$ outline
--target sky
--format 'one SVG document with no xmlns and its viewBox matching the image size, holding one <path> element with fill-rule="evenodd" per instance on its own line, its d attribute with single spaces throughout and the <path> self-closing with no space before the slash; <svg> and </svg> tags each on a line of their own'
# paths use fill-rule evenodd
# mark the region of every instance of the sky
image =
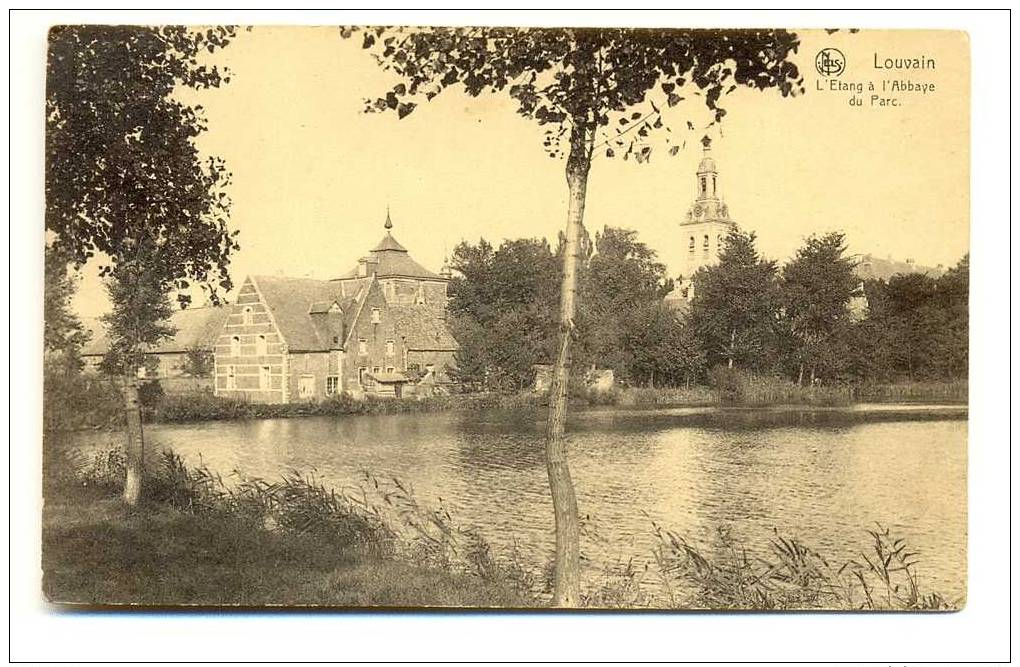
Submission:
<svg viewBox="0 0 1020 667">
<path fill-rule="evenodd" d="M 383 236 L 387 206 L 391 212 L 394 236 L 425 266 L 436 271 L 457 242 L 539 236 L 554 238 L 566 221 L 567 191 L 562 160 L 549 158 L 542 149 L 542 129 L 516 113 L 508 96 L 487 94 L 473 99 L 451 88 L 407 117 L 363 113 L 364 98 L 384 94 L 396 80 L 377 65 L 358 39 L 342 40 L 334 27 L 255 27 L 209 59 L 231 69 L 231 82 L 219 89 L 181 93 L 182 100 L 202 105 L 209 129 L 197 142 L 202 152 L 224 158 L 233 175 L 231 226 L 239 231 L 240 248 L 230 265 L 235 284 L 251 273 L 328 278 L 345 273 Z M 969 60 L 966 34 L 954 32 L 868 31 L 854 34 L 799 31 L 802 45 L 794 58 L 805 78 L 806 93 L 797 97 L 740 89 L 722 99 L 728 114 L 720 125 L 708 129 L 719 170 L 719 189 L 739 226 L 757 233 L 762 254 L 783 261 L 807 236 L 837 230 L 845 232 L 851 250 L 929 265 L 954 265 L 969 248 Z M 635 229 L 673 273 L 684 244 L 679 225 L 695 195 L 695 172 L 708 115 L 700 98 L 690 97 L 663 116 L 687 147 L 671 158 L 659 140 L 648 164 L 596 156 L 589 179 L 585 226 L 593 232 L 607 225 Z M 934 84 L 935 91 L 898 93 L 900 106 L 872 106 L 866 89 L 859 107 L 849 105 L 850 92 L 816 89 L 826 80 L 815 72 L 815 54 L 832 46 L 845 54 L 846 68 L 838 80 L 849 84 L 898 80 Z M 96 316 L 107 308 L 105 292 L 89 266 L 75 302 L 81 315 Z M 877 59 L 925 57 L 937 61 L 934 70 L 875 70 Z M 696 124 L 694 132 L 681 133 L 689 119 Z"/>
</svg>

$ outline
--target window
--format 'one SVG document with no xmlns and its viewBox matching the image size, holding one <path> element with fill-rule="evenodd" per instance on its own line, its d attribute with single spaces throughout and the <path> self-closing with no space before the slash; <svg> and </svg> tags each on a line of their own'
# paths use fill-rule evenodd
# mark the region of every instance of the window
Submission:
<svg viewBox="0 0 1020 667">
<path fill-rule="evenodd" d="M 256 340 L 256 354 L 261 356 L 262 355 L 268 355 L 267 346 L 267 340 L 265 335 L 259 335 Z"/>
<path fill-rule="evenodd" d="M 269 389 L 271 380 L 270 375 L 271 370 L 269 366 L 264 365 L 259 367 L 259 388 L 264 390 L 265 389 Z"/>
<path fill-rule="evenodd" d="M 241 340 L 239 336 L 233 336 L 231 339 L 231 345 L 230 352 L 231 356 L 241 356 Z"/>
<path fill-rule="evenodd" d="M 389 373 L 394 373 L 395 371 L 395 367 L 391 366 L 387 366 L 386 368 L 386 372 Z"/>
<path fill-rule="evenodd" d="M 419 364 L 415 363 L 410 363 L 412 364 L 408 364 L 407 369 L 409 371 L 416 374 L 420 372 L 420 368 Z"/>
<path fill-rule="evenodd" d="M 332 341 L 334 345 L 339 344 L 339 336 L 333 336 L 332 339 Z"/>
<path fill-rule="evenodd" d="M 226 389 L 236 389 L 236 370 L 234 365 L 228 365 L 227 368 Z"/>
<path fill-rule="evenodd" d="M 365 339 L 359 339 L 358 344 L 358 350 L 359 354 L 364 355 L 368 355 L 367 342 Z"/>
<path fill-rule="evenodd" d="M 689 240 L 689 247 L 692 252 L 695 248 L 695 237 L 691 236 Z"/>
<path fill-rule="evenodd" d="M 378 366 L 374 366 L 373 368 L 372 366 L 372 373 L 375 374 L 379 374 L 381 370 L 382 369 Z"/>
<path fill-rule="evenodd" d="M 716 183 L 716 177 L 717 176 L 713 175 L 712 180 L 712 187 L 713 185 L 712 192 L 713 196 L 714 196 L 717 190 Z"/>
<path fill-rule="evenodd" d="M 338 376 L 327 376 L 326 381 L 326 386 L 325 390 L 327 395 L 333 395 L 337 393 L 338 389 L 339 380 Z"/>
<path fill-rule="evenodd" d="M 365 375 L 368 369 L 364 367 L 360 367 L 358 370 L 358 378 L 359 384 L 365 384 Z"/>
<path fill-rule="evenodd" d="M 372 308 L 371 313 L 371 321 L 373 324 L 377 324 L 381 322 L 381 310 L 378 308 Z"/>
<path fill-rule="evenodd" d="M 253 310 L 251 306 L 245 306 L 242 312 L 243 314 L 243 325 L 251 325 L 253 322 Z"/>
<path fill-rule="evenodd" d="M 706 251 L 708 249 L 710 244 L 710 240 L 708 235 L 705 235 L 703 241 L 703 247 Z"/>
<path fill-rule="evenodd" d="M 704 176 L 700 178 L 701 193 L 704 195 L 706 192 L 707 186 L 707 182 L 705 177 Z"/>
<path fill-rule="evenodd" d="M 395 340 L 386 340 L 386 356 L 394 356 L 395 352 Z"/>
</svg>

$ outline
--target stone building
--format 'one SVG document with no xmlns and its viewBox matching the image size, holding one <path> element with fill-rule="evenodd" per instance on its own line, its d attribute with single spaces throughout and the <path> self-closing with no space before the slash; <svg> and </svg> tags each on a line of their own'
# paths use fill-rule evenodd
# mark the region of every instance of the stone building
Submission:
<svg viewBox="0 0 1020 667">
<path fill-rule="evenodd" d="M 248 275 L 241 284 L 234 303 L 224 307 L 179 311 L 172 322 L 200 320 L 199 310 L 207 312 L 202 336 L 183 335 L 196 327 L 179 328 L 178 335 L 152 354 L 163 357 L 199 340 L 212 355 L 213 365 L 209 384 L 216 395 L 269 403 L 284 403 L 318 400 L 345 392 L 357 397 L 423 395 L 447 391 L 451 383 L 449 372 L 458 346 L 446 324 L 448 266 L 436 274 L 418 264 L 392 234 L 393 224 L 387 212 L 384 238 L 350 271 L 332 280 Z M 101 343 L 92 350 L 99 360 L 105 348 Z"/>
<path fill-rule="evenodd" d="M 289 402 L 315 400 L 345 392 L 354 396 L 400 396 L 441 391 L 450 384 L 448 369 L 453 366 L 457 345 L 446 324 L 448 269 L 436 274 L 418 264 L 392 235 L 392 222 L 387 212 L 385 237 L 350 271 L 331 281 L 251 275 L 244 281 L 222 329 L 215 348 L 215 394 L 225 396 L 243 396 L 259 402 Z"/>
</svg>

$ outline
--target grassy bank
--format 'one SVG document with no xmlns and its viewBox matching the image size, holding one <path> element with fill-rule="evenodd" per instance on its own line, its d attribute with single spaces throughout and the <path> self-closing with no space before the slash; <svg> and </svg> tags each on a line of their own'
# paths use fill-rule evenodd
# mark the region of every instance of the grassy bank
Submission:
<svg viewBox="0 0 1020 667">
<path fill-rule="evenodd" d="M 967 400 L 967 381 L 852 385 L 801 386 L 780 378 L 757 376 L 727 369 L 717 369 L 710 385 L 694 385 L 690 387 L 619 387 L 601 393 L 572 386 L 571 404 L 575 408 L 613 406 L 635 408 L 736 406 L 759 407 L 794 405 L 837 407 L 862 402 L 895 403 L 917 403 L 924 402 L 965 404 Z M 156 384 L 148 384 L 142 390 L 143 420 L 152 423 L 178 423 L 221 420 L 439 412 L 537 408 L 547 405 L 548 395 L 529 392 L 514 394 L 484 393 L 400 399 L 367 398 L 361 401 L 342 395 L 315 402 L 280 404 L 262 404 L 239 398 L 216 397 L 210 393 L 164 394 Z M 123 414 L 120 394 L 110 381 L 94 377 L 83 377 L 72 383 L 47 387 L 45 413 L 47 430 L 122 428 Z"/>
<path fill-rule="evenodd" d="M 179 458 L 167 453 L 151 471 L 144 504 L 131 510 L 118 500 L 124 458 L 116 449 L 87 457 L 49 450 L 44 462 L 43 591 L 51 601 L 82 604 L 199 605 L 437 606 L 522 608 L 548 605 L 551 588 L 548 564 L 525 563 L 518 553 L 497 553 L 474 529 L 460 525 L 445 507 L 423 505 L 399 480 L 366 477 L 361 491 L 343 494 L 296 473 L 275 481 L 244 479 L 228 486 L 208 469 L 185 469 Z M 919 557 L 904 542 L 880 528 L 871 531 L 873 549 L 837 567 L 797 540 L 776 535 L 766 552 L 752 555 L 727 529 L 720 529 L 717 544 L 699 545 L 652 523 L 659 544 L 652 554 L 598 568 L 586 563 L 583 575 L 583 604 L 595 608 L 816 609 L 953 609 L 960 605 L 921 588 L 915 569 Z M 585 542 L 597 534 L 586 521 Z"/>
</svg>

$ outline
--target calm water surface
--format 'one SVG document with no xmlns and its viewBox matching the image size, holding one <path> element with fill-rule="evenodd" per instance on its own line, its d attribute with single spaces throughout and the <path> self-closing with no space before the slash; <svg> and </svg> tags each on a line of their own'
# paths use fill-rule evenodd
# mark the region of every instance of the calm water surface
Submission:
<svg viewBox="0 0 1020 667">
<path fill-rule="evenodd" d="M 819 418 L 829 411 L 797 412 L 795 420 L 768 410 L 675 409 L 671 410 L 595 410 L 574 415 L 569 431 L 570 461 L 582 514 L 590 515 L 599 536 L 582 547 L 597 565 L 649 555 L 655 543 L 650 521 L 708 545 L 718 527 L 727 526 L 753 549 L 765 549 L 774 529 L 799 539 L 840 563 L 870 546 L 866 529 L 880 523 L 905 538 L 920 552 L 922 585 L 951 599 L 963 596 L 966 585 L 966 409 L 931 420 L 913 420 L 910 413 L 927 407 L 857 407 L 850 410 L 903 411 L 870 424 Z M 364 470 L 410 482 L 418 499 L 432 504 L 440 498 L 459 524 L 476 526 L 497 547 L 508 548 L 515 540 L 526 556 L 545 563 L 553 546 L 552 512 L 543 457 L 542 413 L 477 412 L 239 421 L 147 427 L 149 447 L 177 451 L 190 464 L 202 463 L 225 476 L 235 470 L 246 476 L 277 477 L 291 470 L 311 472 L 324 483 L 344 489 L 359 485 Z"/>
</svg>

